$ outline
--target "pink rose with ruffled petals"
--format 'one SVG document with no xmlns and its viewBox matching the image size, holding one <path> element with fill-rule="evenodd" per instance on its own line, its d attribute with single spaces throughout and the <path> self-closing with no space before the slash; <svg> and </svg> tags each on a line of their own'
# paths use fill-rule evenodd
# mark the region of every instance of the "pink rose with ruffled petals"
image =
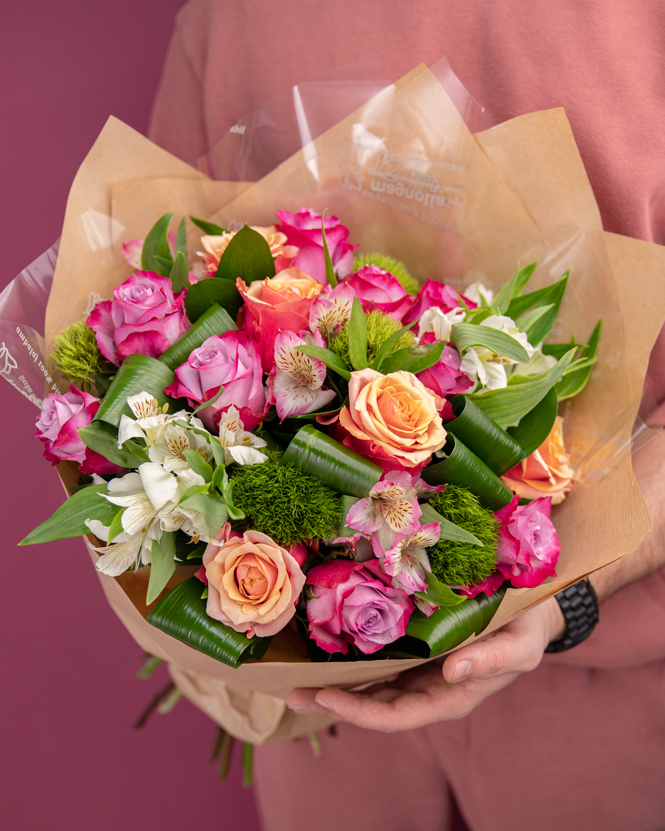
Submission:
<svg viewBox="0 0 665 831">
<path fill-rule="evenodd" d="M 372 264 L 364 267 L 345 278 L 344 283 L 352 288 L 366 313 L 378 310 L 390 315 L 397 321 L 401 321 L 410 310 L 415 299 L 408 294 L 393 274 Z"/>
<path fill-rule="evenodd" d="M 455 348 L 447 344 L 438 363 L 416 375 L 425 387 L 441 398 L 463 392 L 470 388 L 474 382 L 460 369 L 461 363 L 461 356 Z M 447 399 L 440 413 L 445 420 L 453 417 L 452 407 Z"/>
<path fill-rule="evenodd" d="M 199 416 L 208 429 L 213 429 L 220 419 L 222 412 L 232 405 L 238 408 L 245 430 L 253 430 L 265 415 L 265 390 L 263 384 L 263 375 L 256 345 L 246 333 L 238 330 L 231 330 L 219 336 L 213 335 L 199 347 L 191 352 L 187 361 L 175 369 L 175 381 L 164 391 L 175 398 L 186 397 L 193 408 L 215 396 L 223 384 L 225 390 L 217 401 L 200 412 Z"/>
<path fill-rule="evenodd" d="M 329 653 L 348 653 L 348 643 L 354 644 L 363 654 L 371 654 L 403 636 L 414 607 L 404 590 L 391 587 L 391 579 L 382 571 L 378 560 L 371 560 L 363 563 L 339 559 L 316 566 L 307 573 L 307 584 L 314 587 L 313 596 L 306 602 L 310 634 L 320 648 Z"/>
<path fill-rule="evenodd" d="M 277 211 L 277 216 L 281 223 L 280 231 L 286 235 L 288 244 L 296 246 L 299 250 L 294 262 L 294 266 L 316 279 L 322 284 L 326 283 L 325 257 L 323 247 L 322 216 L 309 208 L 303 207 L 295 214 L 285 211 Z M 326 241 L 333 266 L 336 273 L 340 278 L 350 273 L 353 267 L 353 252 L 358 246 L 347 243 L 349 231 L 335 216 L 326 216 L 324 222 Z"/>
<path fill-rule="evenodd" d="M 517 588 L 532 588 L 538 586 L 548 577 L 556 574 L 555 568 L 560 551 L 560 545 L 557 533 L 550 519 L 551 499 L 547 497 L 538 498 L 523 506 L 517 507 L 519 497 L 515 495 L 509 504 L 495 514 L 501 525 L 499 537 L 497 570 Z"/>
<path fill-rule="evenodd" d="M 117 366 L 130 354 L 144 354 L 156 358 L 165 352 L 190 326 L 184 310 L 185 289 L 174 296 L 171 279 L 160 276 L 154 272 L 136 271 L 123 283 L 114 289 L 114 300 L 98 302 L 86 322 L 95 332 L 100 351 L 106 358 Z"/>
<path fill-rule="evenodd" d="M 40 416 L 36 423 L 37 432 L 33 435 L 44 443 L 44 457 L 55 465 L 61 461 L 73 461 L 78 463 L 82 472 L 89 474 L 95 473 L 102 474 L 119 473 L 122 468 L 110 462 L 99 454 L 86 447 L 78 434 L 78 430 L 90 424 L 100 405 L 100 400 L 72 385 L 69 392 L 63 395 L 50 393 L 44 399 Z"/>
<path fill-rule="evenodd" d="M 422 287 L 412 308 L 404 320 L 405 324 L 418 320 L 426 310 L 432 307 L 441 308 L 443 312 L 447 313 L 460 306 L 460 296 L 450 286 L 428 278 Z M 476 308 L 477 304 L 465 297 L 465 302 L 469 309 Z"/>
<path fill-rule="evenodd" d="M 281 331 L 290 331 L 297 334 L 308 327 L 310 307 L 323 289 L 321 283 L 301 271 L 296 267 L 281 270 L 274 278 L 254 281 L 247 286 L 239 277 L 236 283 L 245 305 L 240 309 L 237 320 L 239 327 L 250 334 L 255 340 L 258 346 L 264 372 L 269 373 L 274 365 L 275 338 Z"/>
</svg>

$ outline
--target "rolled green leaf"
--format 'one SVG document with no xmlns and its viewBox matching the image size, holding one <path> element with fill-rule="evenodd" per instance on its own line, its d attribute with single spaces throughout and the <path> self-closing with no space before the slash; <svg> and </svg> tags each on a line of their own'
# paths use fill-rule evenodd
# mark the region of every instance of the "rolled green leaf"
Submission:
<svg viewBox="0 0 665 831">
<path fill-rule="evenodd" d="M 152 395 L 161 407 L 166 403 L 173 404 L 172 400 L 164 393 L 164 389 L 172 383 L 175 377 L 173 372 L 164 362 L 142 354 L 134 354 L 128 356 L 118 370 L 95 416 L 93 421 L 104 421 L 117 427 L 123 414 L 134 417 L 127 403 L 127 398 L 144 391 Z"/>
<path fill-rule="evenodd" d="M 508 432 L 523 449 L 525 458 L 539 448 L 546 439 L 550 432 L 557 416 L 558 408 L 557 394 L 555 388 L 550 390 L 542 400 L 528 413 L 520 420 L 519 425 L 508 428 Z"/>
<path fill-rule="evenodd" d="M 282 458 L 282 464 L 293 465 L 302 471 L 319 479 L 329 487 L 340 493 L 360 497 L 366 497 L 371 489 L 379 480 L 383 472 L 382 468 L 309 425 L 306 425 L 293 437 Z"/>
<path fill-rule="evenodd" d="M 101 455 L 109 461 L 124 468 L 136 469 L 141 464 L 149 460 L 146 448 L 141 446 L 136 440 L 130 439 L 124 443 L 122 448 L 118 448 L 118 431 L 116 427 L 103 421 L 92 421 L 90 425 L 77 431 L 85 446 Z"/>
<path fill-rule="evenodd" d="M 471 400 L 501 427 L 505 429 L 519 420 L 532 410 L 559 381 L 573 358 L 576 348 L 572 348 L 549 371 L 531 376 L 515 376 L 510 379 L 509 385 L 505 388 L 470 395 Z"/>
<path fill-rule="evenodd" d="M 522 268 L 518 268 L 512 277 L 502 288 L 492 302 L 492 308 L 501 314 L 507 314 L 511 316 L 507 311 L 513 299 L 520 296 L 525 288 L 537 265 L 537 261 Z"/>
<path fill-rule="evenodd" d="M 342 358 L 332 351 L 325 348 L 314 345 L 303 345 L 296 347 L 296 350 L 316 359 L 320 360 L 346 380 L 350 380 L 351 373 Z"/>
<path fill-rule="evenodd" d="M 174 213 L 169 212 L 158 220 L 148 233 L 144 241 L 141 258 L 142 269 L 146 271 L 153 271 L 168 278 L 173 263 L 173 259 L 168 241 L 168 228 Z"/>
<path fill-rule="evenodd" d="M 268 243 L 263 235 L 251 229 L 247 224 L 242 229 L 236 233 L 228 244 L 222 256 L 215 277 L 230 280 L 235 284 L 236 279 L 240 277 L 246 283 L 275 276 L 275 263 Z"/>
<path fill-rule="evenodd" d="M 338 529 L 338 536 L 342 538 L 351 538 L 358 532 L 346 525 L 346 518 L 351 507 L 359 501 L 359 497 L 347 495 L 346 494 L 341 496 L 340 501 L 341 509 L 341 517 Z"/>
<path fill-rule="evenodd" d="M 151 548 L 151 559 L 149 579 L 146 600 L 146 604 L 149 605 L 154 602 L 165 587 L 174 572 L 176 567 L 175 554 L 176 550 L 175 533 L 168 533 L 164 532 L 160 540 L 153 540 Z"/>
<path fill-rule="evenodd" d="M 564 374 L 563 378 L 557 384 L 555 388 L 557 396 L 559 401 L 574 397 L 582 391 L 588 382 L 593 368 L 593 363 L 583 364 L 579 364 L 572 372 Z M 586 346 L 582 349 L 581 355 L 581 359 L 595 362 L 602 329 L 602 321 L 599 321 L 593 331 Z"/>
<path fill-rule="evenodd" d="M 504 332 L 489 326 L 462 323 L 451 326 L 451 339 L 457 349 L 461 354 L 465 349 L 472 347 L 484 347 L 501 356 L 520 363 L 527 363 L 529 359 L 528 352 L 517 340 Z"/>
<path fill-rule="evenodd" d="M 249 658 L 258 660 L 264 655 L 272 639 L 256 637 L 250 638 L 209 617 L 206 612 L 206 602 L 200 598 L 204 586 L 195 576 L 174 587 L 157 605 L 148 616 L 148 622 L 157 628 L 189 646 L 230 666 L 236 668 Z"/>
<path fill-rule="evenodd" d="M 441 607 L 428 617 L 412 616 L 406 630 L 407 635 L 422 641 L 426 644 L 429 650 L 429 657 L 434 657 L 454 648 L 474 634 L 478 636 L 485 630 L 498 608 L 505 594 L 505 588 L 497 590 L 490 599 L 483 593 L 456 606 Z"/>
<path fill-rule="evenodd" d="M 37 544 L 84 535 L 90 532 L 84 521 L 90 519 L 97 519 L 104 525 L 109 527 L 116 513 L 123 510 L 102 497 L 107 493 L 107 485 L 92 485 L 77 492 L 67 499 L 54 513 L 51 517 L 41 524 L 19 543 L 20 546 Z"/>
<path fill-rule="evenodd" d="M 424 468 L 421 475 L 425 482 L 431 485 L 450 483 L 466 488 L 476 495 L 482 504 L 493 511 L 497 511 L 509 503 L 513 494 L 490 469 L 487 465 L 454 436 L 449 434 L 443 449 L 436 454 L 443 459 Z"/>
<path fill-rule="evenodd" d="M 173 287 L 174 292 L 179 292 L 184 288 L 189 287 L 189 267 L 186 256 L 180 251 L 176 255 L 174 262 L 169 274 Z"/>
<path fill-rule="evenodd" d="M 205 233 L 203 234 L 214 236 L 220 236 L 228 231 L 215 223 L 208 222 L 190 215 L 189 219 Z"/>
<path fill-rule="evenodd" d="M 419 345 L 399 350 L 384 358 L 381 364 L 381 372 L 386 375 L 398 371 L 404 371 L 416 374 L 436 364 L 440 359 L 446 343 L 439 342 L 428 345 Z"/>
<path fill-rule="evenodd" d="M 167 366 L 170 370 L 174 370 L 186 361 L 193 350 L 199 347 L 210 337 L 214 335 L 220 335 L 225 332 L 237 329 L 236 325 L 225 309 L 216 304 L 212 304 L 180 338 L 174 342 L 170 348 L 160 356 L 159 361 Z M 211 278 L 203 282 L 213 282 Z"/>
<path fill-rule="evenodd" d="M 484 413 L 474 402 L 462 394 L 452 397 L 451 404 L 455 418 L 444 426 L 447 431 L 458 439 L 487 465 L 498 477 L 510 469 L 526 455 L 518 442 Z"/>
<path fill-rule="evenodd" d="M 474 535 L 462 527 L 455 524 L 442 516 L 428 503 L 421 504 L 421 516 L 420 521 L 421 525 L 438 522 L 440 526 L 440 538 L 445 540 L 468 543 L 484 547 L 484 544 Z"/>
<path fill-rule="evenodd" d="M 349 356 L 354 370 L 360 371 L 368 367 L 367 348 L 368 344 L 367 325 L 365 315 L 361 305 L 356 297 L 353 301 L 351 314 L 348 326 L 349 348 Z"/>
<path fill-rule="evenodd" d="M 234 321 L 243 302 L 241 296 L 234 282 L 230 280 L 222 280 L 215 278 L 206 278 L 190 286 L 185 299 L 185 307 L 188 319 L 193 323 L 199 319 L 210 307 L 216 304 L 225 310 Z"/>
</svg>

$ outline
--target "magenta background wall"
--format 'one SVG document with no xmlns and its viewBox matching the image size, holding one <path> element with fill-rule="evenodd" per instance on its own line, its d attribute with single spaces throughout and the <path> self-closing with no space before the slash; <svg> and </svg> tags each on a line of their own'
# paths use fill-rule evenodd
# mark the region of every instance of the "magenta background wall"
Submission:
<svg viewBox="0 0 665 831">
<path fill-rule="evenodd" d="M 255 831 L 259 828 L 251 792 L 242 790 L 237 762 L 227 783 L 220 783 L 207 759 L 214 736 L 213 724 L 183 699 L 169 716 L 156 715 L 141 732 L 131 726 L 154 692 L 168 681 L 163 667 L 147 682 L 134 676 L 142 661 L 140 651 L 108 608 L 82 543 L 68 542 L 20 550 L 15 544 L 62 501 L 57 477 L 40 453 L 40 442 L 31 440 L 37 409 L 0 378 L 1 427 L 2 565 L 0 584 L 0 825 L 13 831 L 51 829 L 73 831 L 187 831 L 192 828 Z M 3 4 L 0 32 L 0 289 L 59 236 L 69 187 L 78 167 L 110 113 L 144 133 L 176 12 L 183 0 L 26 0 Z"/>
</svg>

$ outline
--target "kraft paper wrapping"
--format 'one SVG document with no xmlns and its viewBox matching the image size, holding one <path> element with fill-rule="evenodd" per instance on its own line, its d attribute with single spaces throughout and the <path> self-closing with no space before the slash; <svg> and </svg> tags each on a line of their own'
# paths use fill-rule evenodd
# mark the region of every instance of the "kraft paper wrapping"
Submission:
<svg viewBox="0 0 665 831">
<path fill-rule="evenodd" d="M 530 113 L 473 137 L 435 78 L 421 66 L 254 184 L 212 182 L 112 118 L 79 170 L 69 198 L 62 241 L 46 323 L 47 344 L 58 330 L 80 318 L 92 294 L 106 298 L 131 272 L 121 256 L 122 241 L 143 236 L 158 216 L 172 209 L 175 221 L 191 213 L 229 228 L 242 223 L 271 225 L 276 208 L 297 211 L 303 204 L 339 215 L 362 252 L 380 251 L 403 260 L 422 282 L 431 274 L 459 288 L 476 279 L 496 289 L 513 273 L 518 262 L 540 261 L 530 288 L 549 284 L 571 269 L 568 290 L 552 340 L 588 337 L 598 317 L 604 320 L 599 360 L 586 391 L 565 406 L 567 446 L 577 466 L 577 487 L 552 514 L 563 546 L 556 577 L 535 589 L 509 590 L 489 628 L 494 629 L 579 578 L 636 549 L 650 531 L 650 521 L 630 464 L 630 440 L 651 349 L 665 318 L 665 295 L 658 284 L 665 267 L 665 248 L 604 233 L 597 206 L 563 110 Z M 99 575 L 110 605 L 142 648 L 168 662 L 172 677 L 187 698 L 236 737 L 257 743 L 294 737 L 326 725 L 325 718 L 296 716 L 285 707 L 284 698 L 293 687 L 354 686 L 420 665 L 419 659 L 318 665 L 309 662 L 295 634 L 288 629 L 276 636 L 264 659 L 234 670 L 167 636 L 147 623 L 144 602 L 147 573 L 143 570 L 116 578 Z M 191 569 L 179 569 L 170 586 L 192 573 Z M 199 248 L 196 233 L 190 229 L 190 251 Z"/>
</svg>

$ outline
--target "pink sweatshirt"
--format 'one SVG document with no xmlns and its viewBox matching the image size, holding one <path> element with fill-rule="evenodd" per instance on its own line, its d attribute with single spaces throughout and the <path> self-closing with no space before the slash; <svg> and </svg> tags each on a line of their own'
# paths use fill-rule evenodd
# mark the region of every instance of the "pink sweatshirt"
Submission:
<svg viewBox="0 0 665 831">
<path fill-rule="evenodd" d="M 664 244 L 665 228 L 665 5 L 657 0 L 437 0 L 427 2 L 396 0 L 279 0 L 193 0 L 180 11 L 153 114 L 151 137 L 174 154 L 191 161 L 205 153 L 242 115 L 304 81 L 325 78 L 328 69 L 375 52 L 384 60 L 392 81 L 420 63 L 433 64 L 445 55 L 466 88 L 501 121 L 536 110 L 565 106 L 607 230 Z M 601 622 L 587 642 L 560 656 L 547 656 L 540 668 L 491 698 L 464 720 L 398 736 L 376 737 L 344 726 L 337 745 L 330 739 L 322 760 L 313 761 L 306 743 L 262 748 L 258 755 L 259 793 L 267 829 L 334 828 L 432 829 L 445 827 L 445 781 L 451 782 L 474 831 L 569 828 L 604 831 L 665 828 L 665 791 L 660 784 L 665 766 L 665 710 L 663 706 L 665 659 L 665 575 L 660 570 L 620 591 L 602 605 Z M 653 353 L 647 385 L 659 404 L 665 400 L 665 339 L 662 335 Z M 366 785 L 348 812 L 340 807 L 358 776 Z"/>
</svg>

